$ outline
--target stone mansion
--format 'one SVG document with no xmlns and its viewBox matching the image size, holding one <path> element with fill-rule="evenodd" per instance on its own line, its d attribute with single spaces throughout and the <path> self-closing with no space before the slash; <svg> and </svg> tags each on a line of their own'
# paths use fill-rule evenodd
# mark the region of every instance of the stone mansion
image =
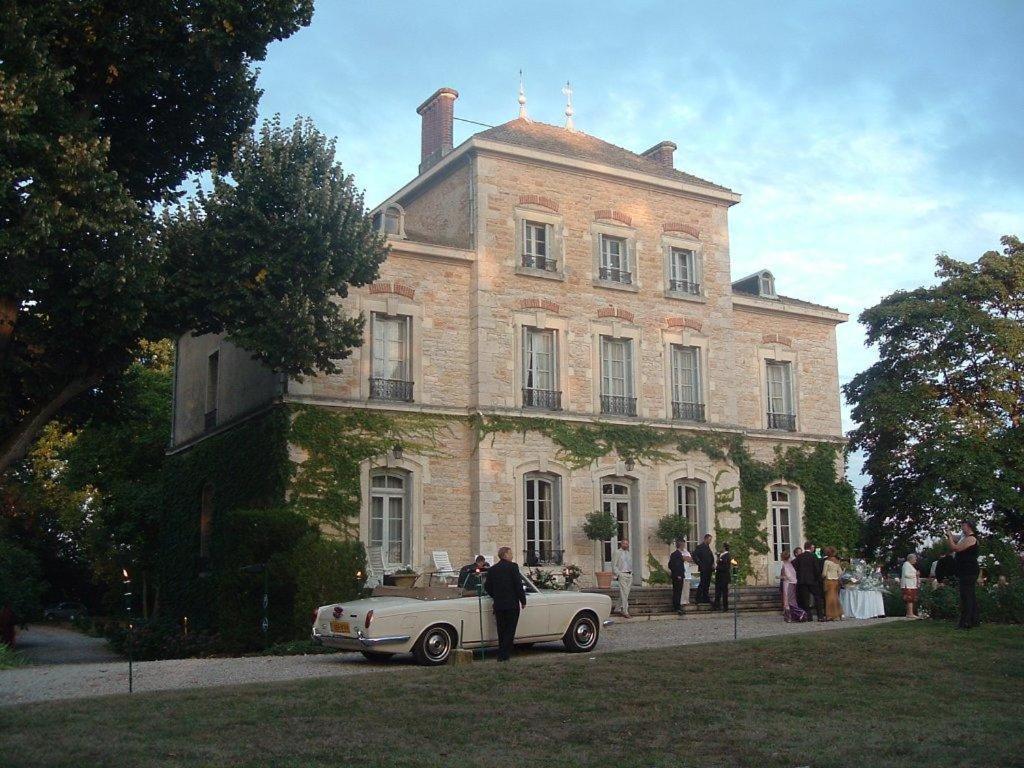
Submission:
<svg viewBox="0 0 1024 768">
<path fill-rule="evenodd" d="M 611 556 L 614 540 L 596 548 L 581 532 L 585 515 L 599 508 L 611 512 L 633 545 L 634 571 L 646 573 L 649 552 L 664 564 L 670 550 L 653 536 L 658 520 L 669 513 L 686 517 L 693 540 L 715 528 L 713 484 L 737 485 L 737 467 L 693 451 L 653 465 L 610 455 L 581 470 L 559 462 L 555 445 L 539 432 L 496 433 L 479 442 L 467 416 L 525 416 L 743 436 L 752 455 L 770 460 L 777 446 L 842 443 L 835 329 L 848 315 L 832 308 L 786 296 L 768 269 L 734 280 L 730 270 L 728 214 L 741 195 L 675 168 L 673 142 L 664 141 L 638 154 L 576 130 L 532 121 L 525 115 L 453 145 L 454 90 L 442 87 L 422 104 L 422 152 L 417 176 L 372 211 L 391 248 L 376 283 L 350 291 L 343 307 L 365 317 L 365 339 L 337 373 L 290 381 L 271 373 L 221 337 L 184 335 L 178 342 L 171 452 L 182 452 L 278 403 L 458 416 L 441 456 L 395 451 L 364 463 L 359 534 L 367 546 L 381 546 L 388 567 L 432 568 L 431 551 L 447 550 L 456 565 L 509 544 L 523 563 L 552 567 L 577 562 L 588 577 Z M 768 554 L 755 560 L 755 576 L 762 584 L 777 574 L 779 552 L 803 537 L 803 490 L 781 481 L 766 485 Z M 726 513 L 719 523 L 735 527 L 738 516 Z"/>
</svg>

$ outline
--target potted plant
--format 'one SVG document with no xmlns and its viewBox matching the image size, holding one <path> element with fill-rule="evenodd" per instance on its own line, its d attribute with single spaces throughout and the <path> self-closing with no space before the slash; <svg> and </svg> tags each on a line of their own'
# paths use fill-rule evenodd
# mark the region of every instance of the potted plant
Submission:
<svg viewBox="0 0 1024 768">
<path fill-rule="evenodd" d="M 575 564 L 569 564 L 563 568 L 562 574 L 564 579 L 565 589 L 568 590 L 579 591 L 578 581 L 582 573 L 582 568 Z"/>
<path fill-rule="evenodd" d="M 613 576 L 613 572 L 603 570 L 603 561 L 600 550 L 601 542 L 611 540 L 616 534 L 618 525 L 616 520 L 610 512 L 603 510 L 596 510 L 587 515 L 583 528 L 584 533 L 587 538 L 595 542 L 595 577 L 599 589 L 610 589 Z"/>
<path fill-rule="evenodd" d="M 394 572 L 391 576 L 396 587 L 411 587 L 415 585 L 418 575 L 414 569 L 407 565 Z"/>
<path fill-rule="evenodd" d="M 655 532 L 657 539 L 672 547 L 678 539 L 687 540 L 689 537 L 689 524 L 686 518 L 677 514 L 668 514 L 660 519 Z"/>
</svg>

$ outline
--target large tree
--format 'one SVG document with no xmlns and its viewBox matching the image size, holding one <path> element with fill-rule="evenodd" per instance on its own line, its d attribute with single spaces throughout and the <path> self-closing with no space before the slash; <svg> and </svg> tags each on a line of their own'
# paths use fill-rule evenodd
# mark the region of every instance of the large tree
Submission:
<svg viewBox="0 0 1024 768">
<path fill-rule="evenodd" d="M 939 283 L 933 287 L 896 292 L 862 314 L 869 344 L 877 345 L 880 359 L 843 388 L 859 425 L 851 436 L 851 446 L 866 452 L 865 468 L 871 479 L 862 492 L 862 507 L 867 517 L 867 545 L 876 551 L 907 550 L 966 516 L 980 520 L 989 530 L 1005 533 L 1024 543 L 1024 344 L 1024 247 L 1017 237 L 1002 237 L 1003 252 L 988 251 L 976 263 L 962 263 L 943 254 L 937 257 Z"/>
<path fill-rule="evenodd" d="M 294 373 L 330 367 L 356 340 L 356 319 L 344 319 L 330 297 L 373 276 L 384 250 L 363 224 L 362 200 L 334 162 L 332 148 L 306 128 L 299 131 L 307 141 L 305 163 L 288 154 L 302 142 L 277 142 L 282 162 L 247 163 L 253 173 L 277 174 L 258 200 L 230 193 L 232 182 L 215 173 L 215 189 L 194 207 L 161 223 L 153 209 L 173 203 L 180 184 L 191 174 L 214 167 L 224 173 L 261 144 L 250 133 L 259 96 L 253 62 L 263 58 L 268 42 L 286 37 L 310 21 L 313 0 L 0 0 L 0 472 L 25 455 L 45 425 L 69 404 L 104 391 L 129 366 L 141 339 L 158 339 L 190 329 L 222 331 L 277 369 Z M 259 209 L 261 205 L 289 204 L 301 198 L 307 211 L 337 218 L 299 223 L 295 211 Z M 229 231 L 231 222 L 259 225 L 236 244 L 211 233 Z M 306 174 L 290 181 L 279 174 L 297 170 Z M 306 236 L 277 249 L 294 233 Z"/>
</svg>

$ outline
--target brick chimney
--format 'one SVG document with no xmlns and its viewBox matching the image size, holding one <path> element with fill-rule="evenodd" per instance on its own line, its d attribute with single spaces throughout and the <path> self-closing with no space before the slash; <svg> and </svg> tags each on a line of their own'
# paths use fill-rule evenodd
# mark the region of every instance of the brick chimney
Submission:
<svg viewBox="0 0 1024 768">
<path fill-rule="evenodd" d="M 660 165 L 670 169 L 674 167 L 673 163 L 674 161 L 673 155 L 678 146 L 672 141 L 663 141 L 658 144 L 643 152 L 642 156 L 654 161 Z"/>
<path fill-rule="evenodd" d="M 451 151 L 453 146 L 453 125 L 454 103 L 458 96 L 458 92 L 450 88 L 440 88 L 416 109 L 422 117 L 421 159 L 418 172 L 422 173 Z"/>
</svg>

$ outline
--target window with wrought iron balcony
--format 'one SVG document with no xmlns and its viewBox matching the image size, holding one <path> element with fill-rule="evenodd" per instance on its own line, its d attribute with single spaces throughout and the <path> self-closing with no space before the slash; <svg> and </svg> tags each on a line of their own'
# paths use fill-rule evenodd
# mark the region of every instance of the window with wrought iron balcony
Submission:
<svg viewBox="0 0 1024 768">
<path fill-rule="evenodd" d="M 552 566 L 550 565 L 559 566 L 563 565 L 564 549 L 554 549 L 546 546 L 542 546 L 538 548 L 532 548 L 524 550 L 524 564 L 529 567 L 535 567 L 545 565 Z"/>
<path fill-rule="evenodd" d="M 600 262 L 598 272 L 598 276 L 601 281 L 620 283 L 628 285 L 632 283 L 632 274 L 630 265 L 629 247 L 626 238 L 600 235 Z"/>
<path fill-rule="evenodd" d="M 411 353 L 409 328 L 410 318 L 406 316 L 392 316 L 381 313 L 373 313 L 371 318 L 372 328 L 371 350 L 372 358 L 372 371 L 370 379 L 369 399 L 408 402 L 413 402 L 414 384 L 409 374 Z"/>
<path fill-rule="evenodd" d="M 553 411 L 561 410 L 561 393 L 557 388 L 557 332 L 552 329 L 525 327 L 523 333 L 523 377 L 522 400 L 523 407 Z"/>
<path fill-rule="evenodd" d="M 634 387 L 632 359 L 633 343 L 631 339 L 602 336 L 600 349 L 601 367 L 602 371 L 600 404 L 601 414 L 628 416 L 633 417 L 637 415 Z"/>
<path fill-rule="evenodd" d="M 670 282 L 670 290 L 677 293 L 683 293 L 695 296 L 701 296 L 701 287 L 700 283 L 684 280 L 671 279 Z"/>
<path fill-rule="evenodd" d="M 683 402 L 672 402 L 672 419 L 679 420 L 697 422 L 705 422 L 705 407 L 703 403 Z"/>
<path fill-rule="evenodd" d="M 796 431 L 796 418 L 795 414 L 767 412 L 768 428 L 773 430 Z"/>
</svg>

